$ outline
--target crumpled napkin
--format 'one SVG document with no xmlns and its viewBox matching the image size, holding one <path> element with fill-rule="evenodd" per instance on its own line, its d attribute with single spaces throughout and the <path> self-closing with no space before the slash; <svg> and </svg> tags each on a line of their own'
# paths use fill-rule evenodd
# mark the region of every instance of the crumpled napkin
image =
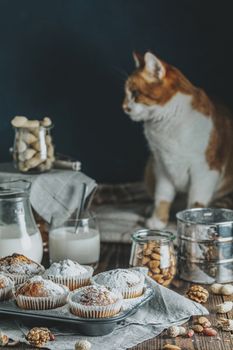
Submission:
<svg viewBox="0 0 233 350">
<path fill-rule="evenodd" d="M 99 337 L 88 337 L 79 336 L 74 329 L 69 326 L 60 328 L 50 329 L 55 333 L 56 341 L 47 343 L 46 347 L 52 350 L 69 350 L 74 349 L 75 343 L 80 339 L 88 339 L 92 345 L 92 350 L 112 350 L 114 345 L 114 350 L 124 350 L 159 335 L 163 330 L 174 324 L 178 325 L 186 322 L 191 316 L 208 314 L 208 310 L 201 305 L 187 298 L 182 296 L 175 292 L 158 284 L 147 276 L 147 281 L 151 284 L 155 291 L 154 297 L 146 304 L 139 309 L 138 312 L 125 320 L 124 324 L 119 324 L 111 334 Z M 12 330 L 8 323 L 4 327 L 4 322 L 1 317 L 0 325 L 0 329 L 4 330 L 12 338 L 18 337 L 23 339 L 23 334 L 27 333 L 29 329 L 24 324 L 18 323 L 18 329 L 12 324 Z"/>
<path fill-rule="evenodd" d="M 58 215 L 65 220 L 76 210 L 80 203 L 82 187 L 84 181 L 87 185 L 87 189 L 86 198 L 90 195 L 96 187 L 96 183 L 94 180 L 82 173 L 68 170 L 64 171 L 57 171 L 53 171 L 45 174 L 41 174 L 33 181 L 31 190 L 30 199 L 32 206 L 43 219 L 50 223 L 51 219 L 54 214 Z"/>
</svg>

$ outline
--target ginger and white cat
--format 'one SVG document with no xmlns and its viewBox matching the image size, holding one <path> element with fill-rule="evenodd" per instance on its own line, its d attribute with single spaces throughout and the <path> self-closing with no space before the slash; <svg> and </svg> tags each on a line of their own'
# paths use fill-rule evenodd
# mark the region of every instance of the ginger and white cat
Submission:
<svg viewBox="0 0 233 350">
<path fill-rule="evenodd" d="M 125 85 L 125 97 L 123 108 L 133 121 L 139 121 L 144 123 L 144 132 L 150 147 L 153 158 L 153 168 L 156 181 L 154 195 L 154 212 L 147 222 L 147 226 L 151 228 L 164 228 L 168 222 L 170 208 L 177 192 L 188 192 L 188 207 L 206 207 L 215 199 L 230 193 L 233 189 L 233 123 L 227 110 L 222 109 L 211 101 L 203 90 L 195 86 L 176 68 L 159 59 L 148 51 L 143 57 L 134 53 L 136 69 L 128 78 Z"/>
</svg>

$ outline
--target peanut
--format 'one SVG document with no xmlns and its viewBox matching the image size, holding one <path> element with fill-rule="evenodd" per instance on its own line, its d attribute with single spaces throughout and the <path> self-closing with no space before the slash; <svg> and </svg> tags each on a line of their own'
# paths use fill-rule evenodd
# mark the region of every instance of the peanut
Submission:
<svg viewBox="0 0 233 350">
<path fill-rule="evenodd" d="M 210 323 L 208 319 L 206 317 L 202 316 L 200 317 L 199 317 L 197 322 L 199 323 L 197 324 L 204 325 L 207 323 Z"/>
<path fill-rule="evenodd" d="M 199 324 L 195 325 L 193 325 L 192 328 L 195 333 L 202 333 L 204 328 Z"/>
<path fill-rule="evenodd" d="M 211 328 L 204 328 L 203 330 L 203 334 L 207 336 L 216 336 L 217 335 L 217 331 L 215 329 Z"/>
<path fill-rule="evenodd" d="M 150 262 L 150 258 L 146 256 L 142 258 L 142 265 L 145 265 Z"/>
<path fill-rule="evenodd" d="M 160 254 L 154 253 L 152 253 L 151 256 L 152 259 L 160 261 L 161 257 Z"/>
</svg>

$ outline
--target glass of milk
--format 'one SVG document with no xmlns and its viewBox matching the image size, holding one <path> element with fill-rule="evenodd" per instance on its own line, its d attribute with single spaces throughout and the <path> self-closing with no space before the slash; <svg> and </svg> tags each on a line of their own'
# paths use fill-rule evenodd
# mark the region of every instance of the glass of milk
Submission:
<svg viewBox="0 0 233 350">
<path fill-rule="evenodd" d="M 22 254 L 31 259 L 39 263 L 41 262 L 43 254 L 43 247 L 41 235 L 39 231 L 33 216 L 29 199 L 31 184 L 28 180 L 17 180 L 0 182 L 0 258 L 10 255 L 14 253 Z"/>
<path fill-rule="evenodd" d="M 86 213 L 80 220 L 70 218 L 63 223 L 59 216 L 54 216 L 52 219 L 49 235 L 49 252 L 50 262 L 58 262 L 65 259 L 70 259 L 84 265 L 92 265 L 95 269 L 98 265 L 100 253 L 100 236 L 96 217 L 94 213 Z"/>
</svg>

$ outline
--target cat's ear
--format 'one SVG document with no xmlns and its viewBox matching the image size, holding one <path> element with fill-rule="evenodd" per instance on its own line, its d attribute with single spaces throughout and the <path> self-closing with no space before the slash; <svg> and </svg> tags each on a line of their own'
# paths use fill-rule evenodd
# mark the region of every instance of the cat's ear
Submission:
<svg viewBox="0 0 233 350">
<path fill-rule="evenodd" d="M 144 66 L 145 62 L 144 64 L 144 59 L 142 55 L 134 51 L 133 53 L 133 57 L 135 64 L 136 68 L 140 68 L 140 67 Z"/>
<path fill-rule="evenodd" d="M 164 77 L 166 73 L 165 67 L 164 66 L 162 62 L 154 55 L 150 52 L 146 52 L 144 56 L 145 66 L 147 73 L 152 76 L 156 76 L 158 79 L 162 80 Z"/>
</svg>

